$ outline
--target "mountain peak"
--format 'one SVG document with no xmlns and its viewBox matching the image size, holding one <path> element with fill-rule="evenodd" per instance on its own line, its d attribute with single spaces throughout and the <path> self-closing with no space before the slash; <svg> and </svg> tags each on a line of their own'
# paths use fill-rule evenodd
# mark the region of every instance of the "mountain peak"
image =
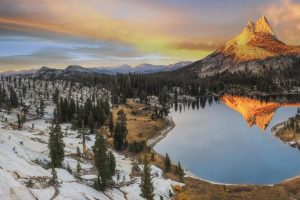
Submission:
<svg viewBox="0 0 300 200">
<path fill-rule="evenodd" d="M 253 21 L 249 21 L 244 29 L 241 34 L 238 35 L 237 39 L 239 44 L 243 44 L 248 42 L 259 35 L 263 34 L 264 35 L 272 36 L 272 37 L 276 38 L 276 37 L 266 17 L 264 16 L 263 16 L 254 23 Z"/>
<path fill-rule="evenodd" d="M 255 73 L 259 73 L 263 72 L 265 68 L 280 69 L 296 66 L 299 62 L 300 56 L 300 47 L 288 45 L 278 39 L 275 35 L 266 17 L 263 16 L 255 22 L 249 21 L 241 33 L 232 39 L 228 41 L 222 46 L 200 61 L 192 65 L 192 71 L 196 71 L 200 77 L 204 77 L 211 76 L 217 73 L 220 73 L 225 71 L 230 72 L 244 71 L 247 69 Z"/>
<path fill-rule="evenodd" d="M 262 33 L 269 34 L 273 36 L 275 36 L 273 31 L 266 17 L 264 16 L 263 15 L 260 19 L 259 18 L 255 24 L 255 32 L 258 33 Z"/>
</svg>

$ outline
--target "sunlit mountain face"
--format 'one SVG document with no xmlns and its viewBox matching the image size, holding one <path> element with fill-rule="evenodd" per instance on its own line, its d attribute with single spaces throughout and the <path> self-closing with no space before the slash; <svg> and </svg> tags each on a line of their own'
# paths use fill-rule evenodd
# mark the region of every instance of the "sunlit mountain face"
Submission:
<svg viewBox="0 0 300 200">
<path fill-rule="evenodd" d="M 295 103 L 281 102 L 263 101 L 246 97 L 241 97 L 228 95 L 224 95 L 221 99 L 223 103 L 235 111 L 240 113 L 243 117 L 247 123 L 249 127 L 253 127 L 251 126 L 256 125 L 263 131 L 265 131 L 272 118 L 275 114 L 278 108 L 283 107 L 298 107 L 300 106 L 300 102 Z"/>
<path fill-rule="evenodd" d="M 249 21 L 243 30 L 237 36 L 232 39 L 227 41 L 225 44 L 203 59 L 196 62 L 184 69 L 189 73 L 198 74 L 199 77 L 205 77 L 212 76 L 219 73 L 226 72 L 250 71 L 256 74 L 262 74 L 266 68 L 279 70 L 291 68 L 298 65 L 300 57 L 300 47 L 295 45 L 290 45 L 285 43 L 279 39 L 278 35 L 275 34 L 268 20 L 264 15 L 255 22 Z"/>
<path fill-rule="evenodd" d="M 222 53 L 233 58 L 235 62 L 242 62 L 254 60 L 260 60 L 264 59 L 278 56 L 283 55 L 291 55 L 300 53 L 300 47 L 287 45 L 278 39 L 268 21 L 266 17 L 264 16 L 255 22 L 249 21 L 247 25 L 241 33 L 233 39 L 229 41 L 222 47 L 216 51 Z"/>
</svg>

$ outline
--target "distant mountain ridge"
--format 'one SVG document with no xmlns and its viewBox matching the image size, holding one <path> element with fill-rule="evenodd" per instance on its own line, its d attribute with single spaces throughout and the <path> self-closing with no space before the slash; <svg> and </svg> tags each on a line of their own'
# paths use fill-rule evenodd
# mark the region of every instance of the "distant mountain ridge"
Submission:
<svg viewBox="0 0 300 200">
<path fill-rule="evenodd" d="M 49 73 L 53 75 L 58 75 L 62 73 L 66 73 L 67 74 L 75 72 L 78 73 L 92 73 L 105 74 L 114 75 L 118 73 L 139 73 L 144 74 L 160 72 L 165 71 L 172 71 L 186 66 L 191 64 L 193 62 L 189 61 L 182 61 L 174 64 L 165 65 L 161 65 L 147 64 L 148 63 L 138 65 L 134 67 L 129 65 L 124 65 L 108 67 L 99 67 L 85 68 L 81 66 L 77 65 L 71 65 L 64 69 L 56 69 L 48 67 L 45 66 L 39 69 L 19 70 L 10 70 L 2 72 L 0 72 L 0 75 L 6 76 L 19 75 L 34 75 L 38 72 L 39 75 Z"/>
<path fill-rule="evenodd" d="M 89 68 L 95 72 L 107 74 L 127 73 L 141 73 L 143 74 L 160 72 L 165 71 L 172 71 L 186 66 L 191 64 L 193 62 L 189 61 L 182 61 L 174 64 L 164 65 L 160 65 L 146 64 L 148 63 L 138 65 L 134 67 L 133 67 L 129 65 L 124 65 L 113 67 L 101 67 Z"/>
<path fill-rule="evenodd" d="M 225 43 L 224 45 L 203 59 L 195 62 L 192 64 L 182 69 L 183 71 L 195 73 L 200 77 L 213 76 L 214 74 L 226 71 L 230 72 L 243 71 L 248 70 L 257 73 L 261 72 L 264 68 L 272 68 L 274 69 L 290 67 L 300 63 L 300 47 L 288 45 L 280 41 L 274 33 L 265 15 L 255 22 L 249 21 L 247 25 L 239 35 Z"/>
<path fill-rule="evenodd" d="M 135 73 L 146 74 L 160 72 L 168 71 L 172 71 L 186 66 L 192 63 L 191 61 L 184 61 L 173 64 L 167 65 L 142 64 L 135 67 L 133 67 L 129 65 L 123 65 L 115 67 L 103 67 L 85 68 L 81 66 L 77 65 L 71 65 L 64 69 L 58 69 L 50 68 L 45 66 L 36 71 L 35 76 L 36 77 L 45 78 L 63 76 L 73 75 L 88 74 L 103 74 L 114 75 L 118 73 L 125 73 L 123 74 L 131 73 Z"/>
<path fill-rule="evenodd" d="M 0 73 L 0 75 L 6 76 L 19 75 L 19 74 L 24 75 L 30 75 L 34 74 L 39 70 L 37 69 L 30 69 L 28 70 L 11 70 L 5 71 Z"/>
</svg>

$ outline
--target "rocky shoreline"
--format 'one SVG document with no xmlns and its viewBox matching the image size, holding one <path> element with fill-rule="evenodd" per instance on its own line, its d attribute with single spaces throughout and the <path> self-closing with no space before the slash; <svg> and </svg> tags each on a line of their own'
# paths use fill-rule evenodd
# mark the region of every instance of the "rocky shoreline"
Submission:
<svg viewBox="0 0 300 200">
<path fill-rule="evenodd" d="M 296 136 L 297 134 L 295 130 L 287 130 L 289 131 L 282 130 L 285 128 L 285 124 L 289 123 L 287 122 L 289 121 L 285 121 L 283 122 L 278 124 L 273 127 L 272 127 L 271 131 L 272 135 L 273 135 L 278 138 L 283 142 L 287 144 L 292 147 L 300 149 L 300 142 L 299 135 L 297 139 Z M 290 136 L 288 138 L 288 135 L 294 135 L 295 136 L 291 138 Z"/>
<path fill-rule="evenodd" d="M 168 125 L 161 130 L 160 130 L 156 133 L 154 137 L 153 137 L 147 141 L 147 146 L 149 146 L 154 152 L 153 148 L 154 146 L 164 138 L 165 138 L 168 133 L 175 127 L 175 124 L 171 117 L 166 117 L 165 120 L 167 121 Z"/>
</svg>

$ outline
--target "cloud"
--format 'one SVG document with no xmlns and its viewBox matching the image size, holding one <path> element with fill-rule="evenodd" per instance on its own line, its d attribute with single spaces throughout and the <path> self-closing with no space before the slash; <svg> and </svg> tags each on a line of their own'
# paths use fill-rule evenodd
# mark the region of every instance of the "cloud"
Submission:
<svg viewBox="0 0 300 200">
<path fill-rule="evenodd" d="M 155 54 L 144 54 L 138 51 L 133 47 L 112 42 L 78 41 L 65 41 L 62 39 L 57 41 L 47 40 L 41 40 L 39 39 L 21 36 L 4 36 L 0 40 L 0 47 L 6 50 L 4 51 L 0 51 L 0 71 L 15 69 L 21 69 L 38 68 L 45 65 L 53 67 L 62 68 L 72 64 L 78 64 L 87 67 L 120 65 L 126 63 L 134 65 L 146 62 L 155 63 L 161 63 L 168 64 L 175 61 L 171 58 L 165 57 Z"/>
<path fill-rule="evenodd" d="M 276 4 L 272 4 L 266 7 L 263 7 L 262 10 L 268 18 L 272 23 L 276 32 L 278 32 L 278 34 L 282 39 L 282 40 L 287 42 L 288 43 L 293 44 L 300 45 L 300 4 L 299 0 L 298 2 L 290 0 L 281 0 L 281 2 Z"/>
<path fill-rule="evenodd" d="M 162 2 L 133 0 L 126 2 L 119 0 L 110 1 L 100 0 L 90 0 L 89 2 L 78 0 L 28 0 L 25 5 L 22 0 L 0 0 L 0 28 L 9 30 L 35 34 L 37 33 L 46 34 L 63 35 L 96 40 L 101 40 L 117 42 L 133 46 L 140 52 L 149 53 L 158 53 L 163 55 L 177 57 L 177 59 L 196 59 L 200 58 L 208 52 L 205 50 L 188 48 L 184 49 L 179 46 L 177 50 L 175 45 L 168 45 L 186 39 L 189 28 L 186 27 L 187 24 L 194 25 L 191 21 L 187 12 L 178 7 Z M 200 50 L 199 52 L 194 50 Z"/>
<path fill-rule="evenodd" d="M 24 55 L 4 56 L 0 57 L 0 62 L 1 68 L 0 66 L 0 71 L 12 70 L 16 69 L 21 70 L 19 69 L 39 68 L 39 67 L 47 65 L 52 66 L 57 66 L 61 65 L 62 60 L 67 63 L 72 58 L 63 52 L 57 51 L 38 51 L 40 52 L 36 52 L 29 55 Z"/>
<path fill-rule="evenodd" d="M 45 43 L 46 47 L 34 49 L 35 40 L 31 45 L 26 38 L 23 46 L 14 52 L 11 46 L 10 51 L 1 54 L 7 56 L 16 54 L 16 62 L 13 57 L 6 58 L 0 57 L 0 66 L 9 65 L 11 60 L 13 66 L 22 65 L 22 58 L 25 64 L 30 65 L 51 64 L 51 58 L 53 65 L 77 64 L 92 65 L 125 62 L 132 64 L 132 62 L 175 62 L 182 60 L 197 60 L 206 56 L 228 39 L 239 33 L 249 18 L 260 17 L 252 15 L 260 15 L 256 7 L 272 1 L 272 5 L 263 8 L 267 11 L 267 16 L 272 16 L 271 21 L 276 25 L 275 30 L 288 26 L 280 35 L 292 43 L 299 42 L 299 37 L 296 33 L 298 29 L 291 26 L 297 26 L 298 18 L 297 14 L 298 4 L 291 0 L 281 1 L 282 6 L 271 0 L 237 1 L 230 3 L 220 0 L 216 1 L 204 0 L 199 1 L 189 0 L 185 1 L 171 0 L 154 0 L 150 1 L 132 0 L 108 0 L 26 0 L 26 4 L 23 0 L 0 0 L 0 42 L 13 35 L 18 37 L 32 37 Z M 49 52 L 52 47 L 52 43 L 61 43 L 64 47 L 59 47 L 56 51 L 64 50 L 63 57 L 55 57 L 54 52 Z M 284 19 L 285 15 L 291 15 L 286 24 L 282 23 L 281 19 Z M 45 56 L 37 57 L 39 52 L 44 52 Z M 24 49 L 25 54 L 19 55 L 20 49 Z M 32 51 L 26 51 L 28 45 Z M 294 25 L 287 25 L 290 21 Z M 46 59 L 45 55 L 49 55 L 49 59 Z M 275 19 L 279 20 L 278 24 Z"/>
<path fill-rule="evenodd" d="M 173 27 L 178 25 L 183 20 L 172 11 L 158 12 L 151 12 L 151 15 L 147 14 L 147 10 L 144 6 L 136 7 L 136 11 L 132 12 L 133 7 L 126 12 L 126 7 L 117 9 L 113 4 L 102 1 L 89 1 L 89 5 L 84 1 L 75 0 L 71 1 L 43 0 L 42 1 L 30 0 L 25 4 L 18 0 L 7 1 L 3 0 L 1 4 L 0 9 L 0 23 L 7 26 L 12 25 L 23 28 L 40 30 L 95 39 L 101 39 L 113 41 L 118 41 L 131 44 L 147 42 L 149 40 L 161 42 L 165 27 Z M 158 20 L 168 16 L 169 20 Z M 122 18 L 122 15 L 127 16 Z M 108 12 L 113 14 L 109 15 Z M 161 7 L 158 11 L 162 9 Z"/>
<path fill-rule="evenodd" d="M 224 44 L 224 42 L 220 42 L 214 41 L 213 40 L 211 41 L 196 42 L 192 41 L 184 41 L 173 44 L 173 46 L 179 49 L 197 50 L 201 50 L 212 51 L 220 47 L 221 47 L 222 44 Z"/>
</svg>

